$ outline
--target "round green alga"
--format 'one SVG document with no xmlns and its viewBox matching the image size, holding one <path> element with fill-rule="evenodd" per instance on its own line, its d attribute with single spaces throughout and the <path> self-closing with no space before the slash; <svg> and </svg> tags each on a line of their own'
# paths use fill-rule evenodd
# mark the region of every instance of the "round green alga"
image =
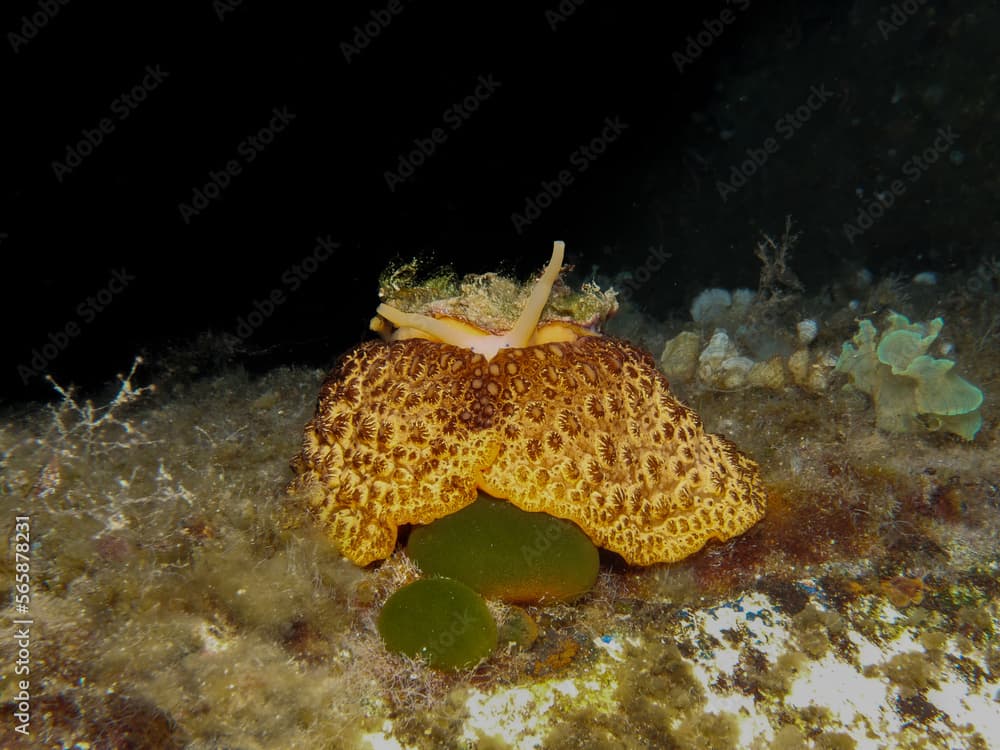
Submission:
<svg viewBox="0 0 1000 750">
<path fill-rule="evenodd" d="M 463 583 L 448 578 L 435 577 L 419 580 L 402 587 L 386 600 L 378 619 L 378 630 L 388 650 L 424 660 L 432 667 L 440 669 L 461 669 L 471 667 L 490 655 L 497 643 L 497 630 L 495 621 L 482 597 Z"/>
<path fill-rule="evenodd" d="M 587 536 L 572 522 L 537 512 L 526 512 L 509 503 L 481 494 L 476 501 L 460 511 L 412 530 L 406 552 L 426 574 L 450 577 L 464 582 L 484 596 L 510 602 L 569 601 L 589 591 L 595 583 L 599 569 L 599 557 L 597 549 Z"/>
</svg>

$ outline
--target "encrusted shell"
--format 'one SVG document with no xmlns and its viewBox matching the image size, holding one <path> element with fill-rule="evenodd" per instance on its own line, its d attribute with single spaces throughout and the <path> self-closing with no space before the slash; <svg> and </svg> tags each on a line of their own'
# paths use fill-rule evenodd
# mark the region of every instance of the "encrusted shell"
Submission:
<svg viewBox="0 0 1000 750">
<path fill-rule="evenodd" d="M 528 510 L 573 520 L 598 545 L 618 553 L 634 565 L 678 560 L 700 549 L 711 538 L 726 540 L 743 532 L 763 516 L 766 501 L 756 464 L 726 439 L 705 432 L 697 415 L 674 398 L 650 355 L 623 341 L 592 335 L 575 341 L 501 350 L 491 362 L 467 349 L 421 339 L 364 343 L 345 356 L 324 383 L 315 417 L 307 426 L 302 450 L 292 464 L 297 476 L 291 488 L 310 497 L 313 511 L 346 556 L 361 566 L 391 554 L 401 524 L 424 524 L 471 504 L 479 489 Z"/>
</svg>

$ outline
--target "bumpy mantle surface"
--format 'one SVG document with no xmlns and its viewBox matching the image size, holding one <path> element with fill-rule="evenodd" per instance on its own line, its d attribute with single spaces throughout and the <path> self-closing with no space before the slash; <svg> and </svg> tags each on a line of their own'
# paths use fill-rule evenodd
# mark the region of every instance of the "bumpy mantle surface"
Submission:
<svg viewBox="0 0 1000 750">
<path fill-rule="evenodd" d="M 711 538 L 726 540 L 745 531 L 763 516 L 766 501 L 755 463 L 724 438 L 704 432 L 698 415 L 675 399 L 650 355 L 626 342 L 598 335 L 576 335 L 567 327 L 566 340 L 489 350 L 486 354 L 429 337 L 366 342 L 343 356 L 324 383 L 314 419 L 307 424 L 302 451 L 291 463 L 296 475 L 290 489 L 308 494 L 312 509 L 345 556 L 361 566 L 392 554 L 400 524 L 426 524 L 473 503 L 479 489 L 523 508 L 573 520 L 598 545 L 622 555 L 631 565 L 679 560 L 698 550 Z M 561 265 L 562 248 L 558 249 L 531 296 L 547 294 Z M 409 336 L 420 323 L 415 315 L 405 321 Z"/>
</svg>

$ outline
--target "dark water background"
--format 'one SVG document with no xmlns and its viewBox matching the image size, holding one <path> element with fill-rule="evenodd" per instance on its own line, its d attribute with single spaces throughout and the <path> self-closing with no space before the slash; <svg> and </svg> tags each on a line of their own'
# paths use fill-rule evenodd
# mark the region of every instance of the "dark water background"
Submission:
<svg viewBox="0 0 1000 750">
<path fill-rule="evenodd" d="M 876 274 L 964 270 L 1000 251 L 998 129 L 1000 122 L 1000 9 L 990 2 L 734 2 L 673 5 L 563 0 L 526 9 L 412 2 L 293 6 L 247 0 L 183 5 L 37 1 L 6 3 L 2 12 L 5 105 L 0 222 L 5 338 L 0 375 L 8 398 L 50 395 L 41 372 L 92 388 L 128 366 L 138 351 L 152 358 L 208 329 L 232 335 L 229 345 L 213 344 L 218 358 L 261 370 L 279 363 L 325 364 L 365 336 L 377 299 L 377 274 L 392 258 L 425 255 L 465 273 L 504 269 L 525 277 L 545 263 L 555 238 L 567 241 L 569 259 L 583 275 L 632 273 L 632 299 L 654 317 L 683 314 L 695 293 L 708 286 L 755 286 L 759 268 L 752 249 L 761 232 L 779 235 L 789 214 L 802 234 L 793 266 L 810 294 L 864 266 Z"/>
</svg>

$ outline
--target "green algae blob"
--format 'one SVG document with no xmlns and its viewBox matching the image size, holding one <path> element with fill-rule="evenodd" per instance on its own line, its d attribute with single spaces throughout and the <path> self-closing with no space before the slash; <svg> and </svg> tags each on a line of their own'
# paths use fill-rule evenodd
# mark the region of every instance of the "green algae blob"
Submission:
<svg viewBox="0 0 1000 750">
<path fill-rule="evenodd" d="M 473 666 L 492 652 L 498 641 L 496 624 L 482 597 L 461 582 L 445 578 L 430 578 L 416 581 L 398 589 L 385 603 L 378 619 L 378 630 L 388 650 L 424 659 L 431 667 L 442 669 L 460 669 Z"/>
<path fill-rule="evenodd" d="M 511 606 L 507 617 L 500 626 L 498 632 L 499 643 L 516 645 L 519 649 L 529 649 L 538 638 L 538 625 L 528 612 L 518 606 Z"/>
<path fill-rule="evenodd" d="M 526 512 L 509 503 L 481 494 L 475 502 L 460 511 L 413 530 L 407 548 L 408 554 L 426 574 L 445 576 L 462 581 L 486 597 L 497 598 L 510 602 L 535 602 L 545 600 L 571 600 L 588 591 L 596 580 L 599 568 L 598 551 L 588 537 L 573 523 L 541 513 Z"/>
</svg>

